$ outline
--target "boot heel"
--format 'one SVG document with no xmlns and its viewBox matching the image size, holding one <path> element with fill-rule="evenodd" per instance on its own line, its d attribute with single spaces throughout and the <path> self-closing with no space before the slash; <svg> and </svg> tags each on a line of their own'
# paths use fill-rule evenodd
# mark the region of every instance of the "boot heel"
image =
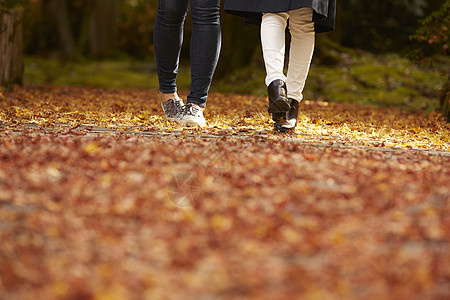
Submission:
<svg viewBox="0 0 450 300">
<path fill-rule="evenodd" d="M 290 106 L 291 106 L 290 110 L 286 113 L 273 113 L 272 116 L 273 120 L 275 121 L 274 126 L 274 132 L 285 133 L 290 133 L 295 131 L 295 126 L 296 128 L 297 123 L 299 108 L 299 102 L 293 99 L 290 99 Z"/>
</svg>

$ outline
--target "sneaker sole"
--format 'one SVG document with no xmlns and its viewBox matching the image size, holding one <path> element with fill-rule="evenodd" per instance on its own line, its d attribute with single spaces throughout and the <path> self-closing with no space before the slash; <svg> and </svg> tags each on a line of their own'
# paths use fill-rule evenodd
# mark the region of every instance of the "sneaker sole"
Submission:
<svg viewBox="0 0 450 300">
<path fill-rule="evenodd" d="M 204 123 L 200 123 L 190 120 L 184 120 L 176 119 L 175 121 L 181 125 L 183 126 L 196 127 L 194 126 L 204 127 L 206 126 L 206 122 Z"/>
</svg>

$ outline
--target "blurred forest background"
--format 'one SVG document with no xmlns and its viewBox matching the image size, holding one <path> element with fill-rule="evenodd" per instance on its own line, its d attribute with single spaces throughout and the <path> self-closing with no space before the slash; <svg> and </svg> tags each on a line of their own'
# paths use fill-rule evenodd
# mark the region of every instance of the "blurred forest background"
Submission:
<svg viewBox="0 0 450 300">
<path fill-rule="evenodd" d="M 313 63 L 305 92 L 305 98 L 378 105 L 386 105 L 415 110 L 433 110 L 443 106 L 448 99 L 450 0 L 402 0 L 380 1 L 338 0 L 337 23 L 335 32 L 318 35 Z M 23 22 L 24 84 L 85 85 L 104 87 L 157 88 L 152 36 L 158 4 L 158 0 L 0 0 L 0 6 L 20 12 Z M 264 70 L 257 26 L 244 24 L 240 18 L 222 12 L 222 51 L 212 90 L 217 92 L 265 95 L 266 89 L 263 84 Z M 189 89 L 189 39 L 192 26 L 188 15 L 185 27 L 185 39 L 181 60 L 182 64 L 178 81 L 180 89 Z"/>
</svg>

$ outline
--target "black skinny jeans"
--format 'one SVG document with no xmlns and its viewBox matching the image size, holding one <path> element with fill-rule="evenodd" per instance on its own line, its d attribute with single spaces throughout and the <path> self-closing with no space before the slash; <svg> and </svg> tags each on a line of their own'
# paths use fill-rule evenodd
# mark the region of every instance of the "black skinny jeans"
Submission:
<svg viewBox="0 0 450 300">
<path fill-rule="evenodd" d="M 159 82 L 159 88 L 162 93 L 173 93 L 177 91 L 176 81 L 178 70 L 181 47 L 183 40 L 183 33 L 184 23 L 190 1 L 190 5 L 193 28 L 190 46 L 191 82 L 190 89 L 191 91 L 187 98 L 187 103 L 193 103 L 205 108 L 213 75 L 216 68 L 219 56 L 221 44 L 220 12 L 220 0 L 159 0 L 157 16 L 154 32 L 154 42 L 155 52 Z"/>
</svg>

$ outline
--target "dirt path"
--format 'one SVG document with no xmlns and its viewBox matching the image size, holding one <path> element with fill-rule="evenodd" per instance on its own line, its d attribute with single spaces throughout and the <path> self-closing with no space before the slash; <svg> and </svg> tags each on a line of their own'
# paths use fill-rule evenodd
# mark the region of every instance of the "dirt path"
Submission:
<svg viewBox="0 0 450 300">
<path fill-rule="evenodd" d="M 449 126 L 436 117 L 383 109 L 356 107 L 350 105 L 315 103 L 304 104 L 301 124 L 295 135 L 273 135 L 261 104 L 247 111 L 242 96 L 213 95 L 209 118 L 213 125 L 203 130 L 174 127 L 159 119 L 157 112 L 151 123 L 129 117 L 127 123 L 107 124 L 114 119 L 119 123 L 146 99 L 157 105 L 154 94 L 144 91 L 127 92 L 125 97 L 122 91 L 33 89 L 17 91 L 1 101 L 0 153 L 0 299 L 176 299 L 445 299 L 449 297 L 450 253 L 450 154 L 448 140 Z M 80 103 L 68 113 L 55 105 L 69 100 Z M 87 99 L 96 99 L 97 111 L 85 105 Z M 107 97 L 116 99 L 107 105 L 99 105 Z M 61 125 L 63 117 L 75 122 Z"/>
</svg>

